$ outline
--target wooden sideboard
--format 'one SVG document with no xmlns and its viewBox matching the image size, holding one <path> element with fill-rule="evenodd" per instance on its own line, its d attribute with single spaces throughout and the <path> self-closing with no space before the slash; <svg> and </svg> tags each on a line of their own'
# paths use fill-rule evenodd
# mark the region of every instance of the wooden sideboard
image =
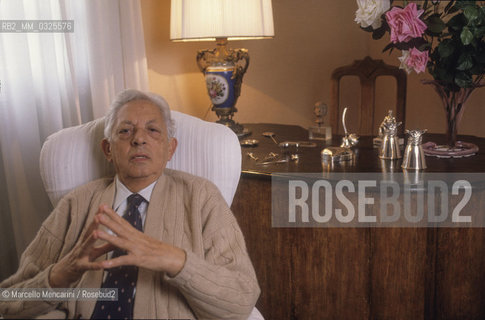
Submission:
<svg viewBox="0 0 485 320">
<path fill-rule="evenodd" d="M 266 319 L 485 319 L 485 232 L 480 228 L 273 228 L 271 222 L 271 174 L 275 172 L 321 172 L 327 170 L 361 172 L 381 172 L 386 169 L 377 158 L 377 151 L 371 146 L 371 138 L 362 138 L 356 150 L 356 162 L 350 167 L 328 169 L 320 163 L 320 150 L 326 145 L 320 142 L 317 147 L 303 150 L 299 162 L 267 166 L 259 166 L 245 154 L 251 152 L 260 158 L 271 151 L 279 152 L 279 148 L 268 138 L 261 136 L 262 131 L 274 131 L 278 141 L 295 141 L 307 139 L 307 131 L 297 126 L 262 124 L 245 125 L 253 132 L 251 137 L 260 141 L 258 147 L 242 149 L 243 154 L 242 175 L 232 207 L 245 236 L 249 254 L 253 262 L 262 291 L 257 306 Z M 480 148 L 479 154 L 469 158 L 457 159 L 443 159 L 427 158 L 428 172 L 485 172 L 485 138 L 465 137 L 470 141 L 478 144 Z M 431 138 L 440 140 L 441 136 L 425 134 L 424 141 Z M 485 212 L 485 200 L 478 205 L 478 210 Z M 329 145 L 339 145 L 340 138 L 336 137 Z"/>
</svg>

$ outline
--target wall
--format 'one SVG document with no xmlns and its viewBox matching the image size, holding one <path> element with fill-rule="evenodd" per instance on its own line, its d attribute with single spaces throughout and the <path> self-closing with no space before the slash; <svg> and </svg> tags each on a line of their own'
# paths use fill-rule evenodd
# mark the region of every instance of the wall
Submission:
<svg viewBox="0 0 485 320">
<path fill-rule="evenodd" d="M 273 0 L 273 10 L 276 36 L 273 40 L 231 41 L 230 47 L 243 47 L 249 50 L 251 58 L 250 66 L 244 78 L 241 96 L 237 104 L 238 112 L 235 117 L 236 121 L 249 123 L 264 122 L 295 124 L 307 127 L 313 123 L 312 105 L 319 100 L 329 103 L 330 91 L 330 74 L 336 68 L 368 55 L 394 65 L 398 65 L 397 54 L 380 53 L 387 40 L 375 41 L 354 22 L 355 1 L 283 0 Z M 149 73 L 150 89 L 166 98 L 174 110 L 178 110 L 211 121 L 217 119 L 210 109 L 210 102 L 206 92 L 203 76 L 196 66 L 195 57 L 197 50 L 216 47 L 213 42 L 174 43 L 169 40 L 170 0 L 142 0 L 142 8 Z M 417 75 L 413 73 L 408 78 L 406 128 L 428 128 L 430 132 L 445 132 L 444 112 L 437 96 L 431 88 L 420 83 L 421 79 L 429 78 L 429 74 Z M 479 90 L 470 97 L 459 133 L 485 136 L 485 128 L 482 124 L 485 114 L 481 102 L 485 97 L 485 90 Z M 380 81 L 381 109 L 385 110 L 389 104 L 388 98 L 395 89 L 385 81 Z M 354 87 L 354 83 L 350 81 L 345 87 Z M 354 100 L 349 97 L 349 105 L 356 104 Z"/>
</svg>

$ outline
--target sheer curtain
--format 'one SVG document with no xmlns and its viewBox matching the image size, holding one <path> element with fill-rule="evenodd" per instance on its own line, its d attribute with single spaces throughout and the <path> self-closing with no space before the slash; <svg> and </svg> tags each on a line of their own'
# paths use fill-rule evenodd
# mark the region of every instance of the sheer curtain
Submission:
<svg viewBox="0 0 485 320">
<path fill-rule="evenodd" d="M 0 279 L 4 279 L 16 270 L 18 258 L 29 243 L 52 208 L 44 191 L 39 172 L 39 152 L 46 137 L 62 128 L 80 124 L 104 115 L 114 95 L 124 88 L 148 89 L 146 58 L 139 0 L 105 0 L 101 1 L 81 0 L 0 0 L 0 20 L 74 20 L 74 33 L 0 33 L 0 259 Z"/>
</svg>

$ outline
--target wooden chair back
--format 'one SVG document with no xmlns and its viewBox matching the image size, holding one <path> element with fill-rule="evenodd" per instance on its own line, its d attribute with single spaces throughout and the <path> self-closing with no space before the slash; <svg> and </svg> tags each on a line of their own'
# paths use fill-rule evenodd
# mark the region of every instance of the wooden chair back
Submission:
<svg viewBox="0 0 485 320">
<path fill-rule="evenodd" d="M 376 135 L 377 129 L 384 118 L 375 119 L 376 85 L 376 78 L 380 76 L 391 76 L 396 78 L 397 91 L 396 108 L 393 113 L 398 122 L 402 122 L 398 132 L 402 136 L 405 126 L 405 112 L 406 98 L 407 76 L 404 70 L 399 69 L 399 67 L 386 64 L 381 60 L 374 60 L 368 56 L 361 60 L 356 60 L 353 64 L 337 68 L 333 72 L 331 76 L 331 97 L 330 118 L 334 134 L 343 134 L 344 130 L 340 116 L 346 106 L 341 105 L 340 98 L 340 81 L 345 76 L 357 76 L 360 81 L 361 91 L 360 106 L 353 108 L 346 113 L 359 117 L 359 128 L 347 128 L 352 133 L 356 133 L 360 135 Z"/>
</svg>

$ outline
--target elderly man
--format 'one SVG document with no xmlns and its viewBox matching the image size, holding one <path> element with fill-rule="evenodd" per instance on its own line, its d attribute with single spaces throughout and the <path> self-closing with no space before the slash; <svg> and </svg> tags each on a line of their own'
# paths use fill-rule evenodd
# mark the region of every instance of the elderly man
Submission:
<svg viewBox="0 0 485 320">
<path fill-rule="evenodd" d="M 243 237 L 235 219 L 216 187 L 204 179 L 164 168 L 177 147 L 169 107 L 161 97 L 128 89 L 117 96 L 105 121 L 105 137 L 101 146 L 108 161 L 112 162 L 116 171 L 116 178 L 98 180 L 76 189 L 63 199 L 43 224 L 35 239 L 22 255 L 19 271 L 1 283 L 0 287 L 29 288 L 118 288 L 119 301 L 86 300 L 68 301 L 60 304 L 56 301 L 9 301 L 0 303 L 0 314 L 6 317 L 33 317 L 56 309 L 64 310 L 69 318 L 159 318 L 244 319 L 248 317 L 259 295 L 259 289 L 253 268 L 246 251 Z"/>
</svg>

